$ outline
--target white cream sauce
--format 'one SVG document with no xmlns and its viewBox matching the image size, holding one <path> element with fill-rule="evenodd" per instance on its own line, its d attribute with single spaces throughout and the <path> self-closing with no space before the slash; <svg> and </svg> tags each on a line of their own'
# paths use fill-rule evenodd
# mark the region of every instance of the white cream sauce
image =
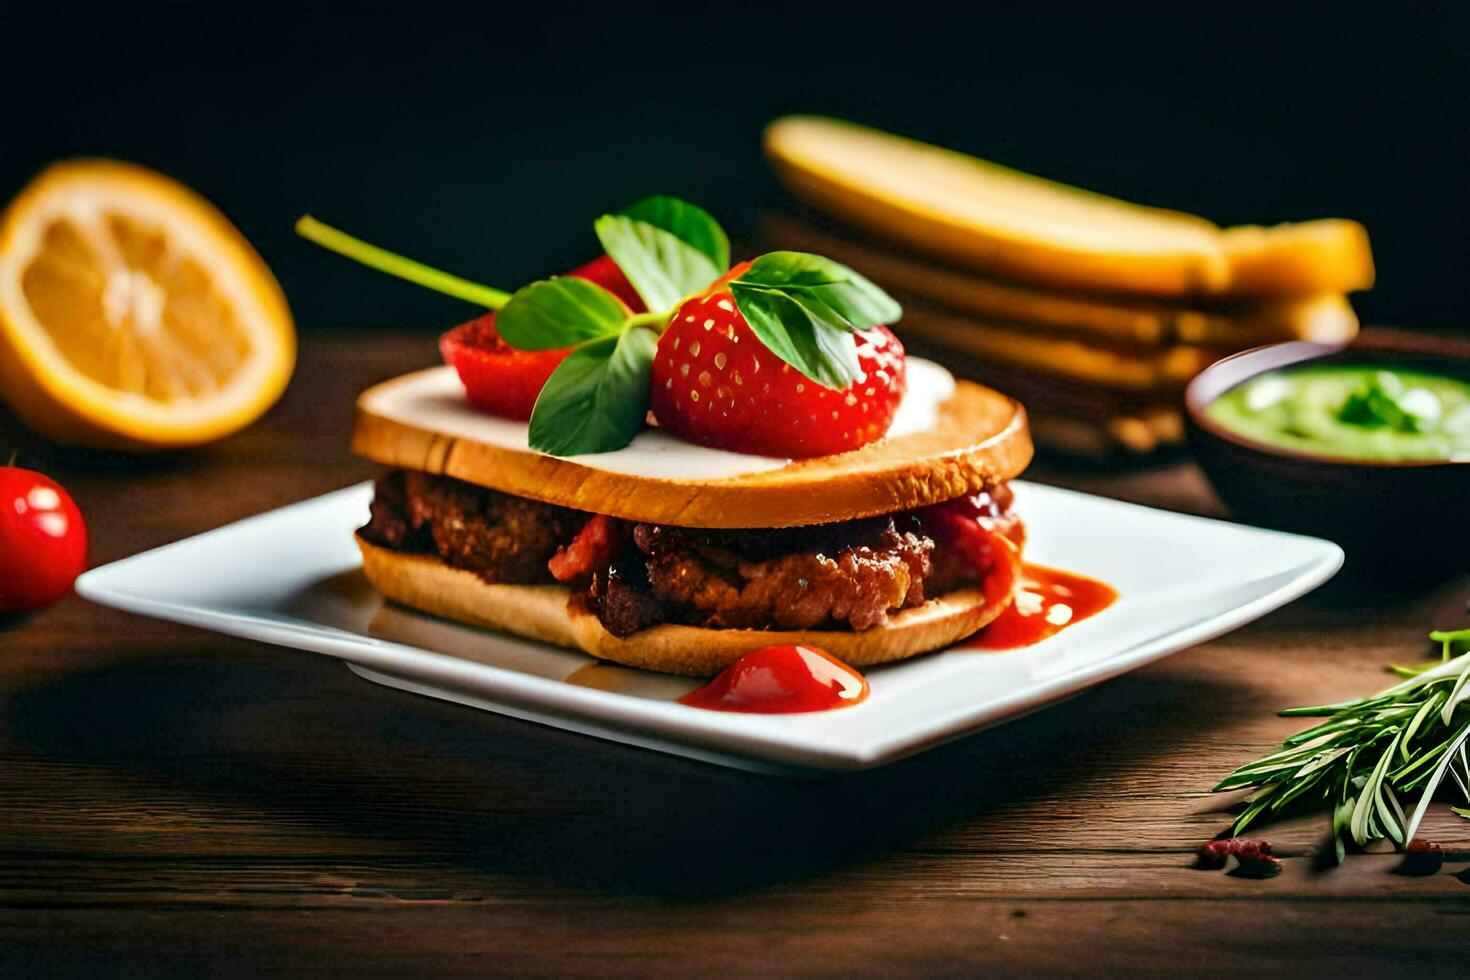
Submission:
<svg viewBox="0 0 1470 980">
<path fill-rule="evenodd" d="M 420 372 L 371 394 L 363 404 L 374 414 L 462 439 L 528 452 L 528 424 L 484 414 L 469 405 L 454 370 L 448 366 Z M 675 480 L 714 480 L 777 470 L 791 463 L 789 459 L 743 454 L 695 445 L 655 429 L 645 429 L 624 450 L 571 457 L 571 461 L 584 466 L 628 475 Z M 907 358 L 908 392 L 895 415 L 888 438 L 925 431 L 935 425 L 940 405 L 951 397 L 955 389 L 954 377 L 942 367 L 925 359 Z"/>
</svg>

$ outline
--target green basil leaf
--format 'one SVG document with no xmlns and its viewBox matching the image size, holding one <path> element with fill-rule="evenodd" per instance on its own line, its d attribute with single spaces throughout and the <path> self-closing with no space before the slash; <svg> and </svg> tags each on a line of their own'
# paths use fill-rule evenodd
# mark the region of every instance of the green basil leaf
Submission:
<svg viewBox="0 0 1470 980">
<path fill-rule="evenodd" d="M 496 326 L 500 334 L 512 347 L 523 350 L 543 350 L 565 348 L 590 340 L 615 334 L 620 331 L 628 312 L 622 301 L 601 286 L 576 277 L 565 277 L 535 282 L 515 292 L 497 316 Z"/>
<path fill-rule="evenodd" d="M 529 426 L 529 441 L 532 448 L 558 457 L 605 452 L 625 448 L 644 425 L 648 409 L 650 374 L 658 337 L 650 330 L 636 326 L 616 336 L 598 338 L 582 344 L 552 373 L 535 404 Z"/>
<path fill-rule="evenodd" d="M 849 331 L 813 316 L 814 339 L 827 374 L 808 375 L 827 387 L 839 390 L 847 388 L 857 380 L 860 370 L 857 353 L 857 344 Z"/>
<path fill-rule="evenodd" d="M 648 222 L 623 215 L 604 215 L 595 222 L 594 229 L 606 252 L 620 268 L 651 311 L 669 311 L 685 297 L 706 287 L 723 273 L 725 267 L 717 267 L 709 255 L 666 230 Z"/>
<path fill-rule="evenodd" d="M 745 285 L 766 287 L 777 290 L 800 302 L 817 316 L 821 310 L 824 318 L 835 325 L 844 322 L 848 329 L 862 330 L 881 324 L 892 324 L 902 317 L 902 308 L 878 286 L 848 267 L 819 255 L 787 251 L 777 251 L 758 257 L 731 287 Z"/>
<path fill-rule="evenodd" d="M 739 310 L 759 340 L 778 357 L 812 380 L 827 387 L 840 390 L 852 384 L 858 372 L 856 345 L 848 326 L 839 319 L 834 323 L 830 311 L 820 304 L 806 305 L 797 298 L 777 290 L 744 286 L 731 290 Z"/>
<path fill-rule="evenodd" d="M 725 232 L 714 218 L 701 208 L 677 198 L 660 195 L 645 198 L 618 212 L 624 216 L 650 224 L 667 232 L 706 255 L 721 273 L 730 266 L 730 245 Z"/>
</svg>

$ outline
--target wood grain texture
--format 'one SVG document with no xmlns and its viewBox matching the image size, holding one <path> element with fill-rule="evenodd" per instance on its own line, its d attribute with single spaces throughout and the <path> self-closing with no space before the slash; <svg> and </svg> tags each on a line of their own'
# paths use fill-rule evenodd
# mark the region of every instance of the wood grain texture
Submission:
<svg viewBox="0 0 1470 980">
<path fill-rule="evenodd" d="M 1397 877 L 1393 854 L 1366 854 L 1327 874 L 1313 869 L 1323 821 L 1302 817 L 1267 829 L 1287 867 L 1276 880 L 1249 881 L 1191 868 L 1194 848 L 1229 823 L 1212 782 L 1295 728 L 1271 713 L 1284 704 L 1331 701 L 1382 685 L 1381 664 L 1419 657 L 1428 626 L 1464 624 L 1467 580 L 1410 598 L 1367 600 L 1319 593 L 1240 630 L 1041 713 L 877 771 L 803 782 L 758 777 L 618 746 L 364 684 L 332 660 L 115 613 L 74 599 L 0 628 L 0 974 L 152 972 L 526 973 L 1181 972 L 1462 975 L 1470 946 L 1470 825 L 1436 809 L 1425 832 L 1461 852 L 1431 878 Z M 353 394 L 367 384 L 433 361 L 433 338 L 394 335 L 308 342 L 289 396 L 263 423 L 218 447 L 183 458 L 130 463 L 21 446 L 26 461 L 62 479 L 91 519 L 99 563 L 353 482 L 371 471 L 346 453 Z M 1035 469 L 1036 478 L 1176 509 L 1212 513 L 1216 506 L 1195 469 L 1184 464 L 1145 472 L 1103 473 Z"/>
</svg>

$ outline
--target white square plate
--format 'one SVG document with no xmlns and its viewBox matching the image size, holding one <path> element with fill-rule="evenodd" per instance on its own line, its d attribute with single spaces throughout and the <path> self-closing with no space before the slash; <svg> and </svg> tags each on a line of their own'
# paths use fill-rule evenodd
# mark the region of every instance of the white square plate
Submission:
<svg viewBox="0 0 1470 980">
<path fill-rule="evenodd" d="M 79 594 L 104 605 L 266 642 L 339 657 L 363 677 L 399 688 L 599 737 L 742 768 L 859 769 L 873 767 L 1019 715 L 1252 621 L 1323 583 L 1341 565 L 1342 551 L 1331 542 L 1186 516 L 1018 481 L 1015 499 L 1028 528 L 1027 560 L 1100 578 L 1121 593 L 1109 609 L 1031 648 L 1002 652 L 957 648 L 870 670 L 871 698 L 859 707 L 806 715 L 744 715 L 696 709 L 673 702 L 697 682 L 598 663 L 582 654 L 455 624 L 382 602 L 363 575 L 351 532 L 365 521 L 372 486 L 363 483 L 89 571 L 76 583 Z"/>
</svg>

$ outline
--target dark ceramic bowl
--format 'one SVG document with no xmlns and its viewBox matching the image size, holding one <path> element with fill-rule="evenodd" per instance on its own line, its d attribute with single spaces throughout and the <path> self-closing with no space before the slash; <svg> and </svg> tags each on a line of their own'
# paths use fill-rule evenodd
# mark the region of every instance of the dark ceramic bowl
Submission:
<svg viewBox="0 0 1470 980">
<path fill-rule="evenodd" d="M 1207 417 L 1204 409 L 1229 390 L 1261 373 L 1301 363 L 1379 364 L 1426 371 L 1470 381 L 1470 342 L 1382 330 L 1367 331 L 1348 346 L 1295 342 L 1262 347 L 1225 358 L 1200 373 L 1188 386 L 1185 396 L 1191 446 L 1220 497 L 1241 521 L 1328 538 L 1342 545 L 1347 555 L 1344 577 L 1391 588 L 1410 588 L 1470 568 L 1470 462 L 1381 462 L 1332 457 L 1263 444 L 1232 431 Z"/>
</svg>

